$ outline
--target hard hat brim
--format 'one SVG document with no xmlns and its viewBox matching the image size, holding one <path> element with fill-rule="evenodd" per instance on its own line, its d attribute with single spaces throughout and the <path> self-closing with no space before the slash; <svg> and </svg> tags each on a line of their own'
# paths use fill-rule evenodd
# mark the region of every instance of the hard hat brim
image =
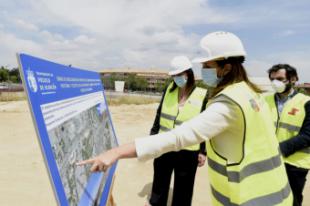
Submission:
<svg viewBox="0 0 310 206">
<path fill-rule="evenodd" d="M 240 53 L 236 54 L 228 54 L 228 55 L 224 57 L 225 56 L 221 56 L 205 57 L 198 57 L 193 59 L 192 62 L 195 63 L 202 63 L 210 61 L 219 60 L 225 59 L 231 57 L 241 57 L 241 56 L 245 57 L 246 55 L 245 53 L 241 54 L 242 53 L 238 54 Z"/>
<path fill-rule="evenodd" d="M 195 58 L 191 61 L 194 63 L 202 63 L 210 60 L 212 58 L 202 57 L 199 57 Z"/>
<path fill-rule="evenodd" d="M 181 69 L 170 71 L 167 73 L 171 76 L 176 75 L 181 73 L 191 68 L 187 68 L 185 69 Z"/>
<path fill-rule="evenodd" d="M 200 63 L 207 62 L 213 60 L 217 60 L 225 58 L 223 57 L 199 57 L 195 58 L 191 61 L 194 63 Z"/>
</svg>

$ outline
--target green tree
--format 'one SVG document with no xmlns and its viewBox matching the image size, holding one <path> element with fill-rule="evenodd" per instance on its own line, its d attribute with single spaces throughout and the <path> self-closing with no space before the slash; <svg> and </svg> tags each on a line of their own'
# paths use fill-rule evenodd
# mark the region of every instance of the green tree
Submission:
<svg viewBox="0 0 310 206">
<path fill-rule="evenodd" d="M 10 81 L 13 83 L 21 83 L 17 80 L 19 79 L 15 76 L 10 76 Z"/>
<path fill-rule="evenodd" d="M 167 78 L 164 82 L 165 83 L 158 82 L 156 83 L 155 88 L 156 92 L 163 92 L 164 89 L 169 85 L 172 80 L 171 78 Z"/>
<path fill-rule="evenodd" d="M 11 70 L 9 70 L 9 80 L 13 82 L 14 83 L 21 83 L 21 79 L 20 75 L 19 70 L 18 68 L 14 68 Z"/>
<path fill-rule="evenodd" d="M 134 74 L 129 74 L 126 80 L 125 81 L 125 82 L 127 86 L 128 90 L 134 91 L 138 89 L 137 88 L 136 75 Z"/>
<path fill-rule="evenodd" d="M 6 68 L 2 66 L 1 65 L 0 72 L 0 82 L 5 82 L 9 80 L 9 70 Z"/>
<path fill-rule="evenodd" d="M 119 75 L 112 73 L 114 74 L 112 74 L 109 76 L 104 76 L 101 78 L 104 85 L 105 89 L 114 89 L 115 84 L 114 86 L 115 81 L 124 81 L 124 78 L 119 76 Z"/>
<path fill-rule="evenodd" d="M 142 91 L 146 91 L 148 84 L 147 80 L 143 77 L 137 77 L 135 78 L 136 84 L 136 89 Z"/>
</svg>

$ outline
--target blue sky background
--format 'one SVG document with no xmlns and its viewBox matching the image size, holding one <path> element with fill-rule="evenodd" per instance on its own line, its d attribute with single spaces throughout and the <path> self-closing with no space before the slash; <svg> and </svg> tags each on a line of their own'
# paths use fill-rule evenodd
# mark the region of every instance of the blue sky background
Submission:
<svg viewBox="0 0 310 206">
<path fill-rule="evenodd" d="M 120 0 L 85 0 L 38 0 L 0 0 L 0 64 L 11 68 L 17 66 L 15 52 L 23 52 L 61 63 L 98 71 L 105 68 L 133 67 L 131 68 L 169 69 L 169 62 L 174 55 L 186 55 L 193 58 L 204 53 L 199 46 L 200 39 L 207 33 L 220 30 L 233 32 L 241 38 L 248 53 L 245 65 L 251 76 L 266 76 L 266 70 L 274 64 L 281 63 L 289 63 L 297 68 L 300 76 L 300 82 L 310 82 L 310 11 L 310 1 L 306 0 L 271 0 L 267 1 L 251 0 Z M 194 65 L 198 72 L 200 65 Z"/>
</svg>

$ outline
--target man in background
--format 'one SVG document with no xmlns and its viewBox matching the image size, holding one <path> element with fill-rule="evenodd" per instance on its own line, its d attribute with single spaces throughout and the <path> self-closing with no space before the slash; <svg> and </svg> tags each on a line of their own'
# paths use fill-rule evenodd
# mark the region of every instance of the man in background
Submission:
<svg viewBox="0 0 310 206">
<path fill-rule="evenodd" d="M 276 91 L 276 93 L 266 97 L 267 101 L 272 113 L 275 126 L 276 126 L 276 134 L 280 144 L 280 148 L 285 161 L 285 165 L 289 181 L 294 197 L 294 206 L 301 206 L 303 197 L 302 193 L 306 182 L 306 177 L 310 166 L 310 97 L 296 91 L 294 87 L 295 82 L 298 81 L 298 76 L 295 68 L 287 64 L 277 64 L 268 70 L 269 78 L 272 82 L 273 87 Z"/>
</svg>

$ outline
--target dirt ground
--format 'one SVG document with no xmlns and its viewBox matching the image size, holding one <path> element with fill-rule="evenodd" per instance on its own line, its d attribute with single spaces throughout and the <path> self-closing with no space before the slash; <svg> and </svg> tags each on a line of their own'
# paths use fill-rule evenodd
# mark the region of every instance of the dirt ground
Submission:
<svg viewBox="0 0 310 206">
<path fill-rule="evenodd" d="M 15 102 L 0 102 L 0 160 L 1 164 L 0 173 L 0 205 L 11 206 L 56 205 L 56 203 L 41 153 L 29 111 L 28 106 L 26 101 L 17 101 Z M 116 172 L 113 191 L 113 196 L 115 201 L 118 206 L 133 206 L 144 205 L 151 189 L 152 181 L 152 161 L 144 163 L 132 159 L 119 161 Z M 155 115 L 157 104 L 151 104 L 149 105 L 127 105 L 110 107 L 115 129 L 120 143 L 125 143 L 131 141 L 136 137 L 141 137 L 147 135 L 153 122 Z M 192 206 L 210 205 L 208 180 L 207 175 L 207 167 L 205 166 L 197 170 L 193 202 Z M 310 181 L 308 181 L 304 193 L 304 206 L 310 206 Z"/>
</svg>

